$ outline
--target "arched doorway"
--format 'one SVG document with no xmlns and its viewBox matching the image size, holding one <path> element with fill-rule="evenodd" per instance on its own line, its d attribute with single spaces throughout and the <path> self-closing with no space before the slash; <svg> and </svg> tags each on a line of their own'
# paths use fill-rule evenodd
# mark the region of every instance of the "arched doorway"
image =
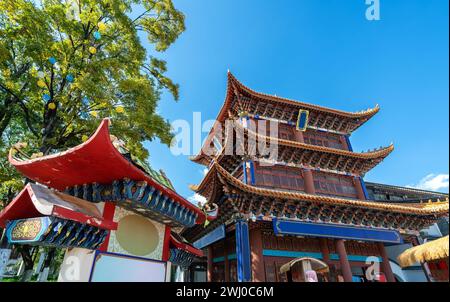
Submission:
<svg viewBox="0 0 450 302">
<path fill-rule="evenodd" d="M 328 265 L 324 262 L 320 260 L 314 258 L 306 257 L 295 259 L 284 265 L 280 269 L 280 273 L 286 275 L 288 282 L 325 282 L 328 278 L 329 269 Z"/>
</svg>

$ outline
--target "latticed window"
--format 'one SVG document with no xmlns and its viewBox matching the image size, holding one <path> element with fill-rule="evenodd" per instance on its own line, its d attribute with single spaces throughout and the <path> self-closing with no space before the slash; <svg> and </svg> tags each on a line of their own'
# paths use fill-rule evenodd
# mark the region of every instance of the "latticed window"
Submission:
<svg viewBox="0 0 450 302">
<path fill-rule="evenodd" d="M 278 131 L 279 133 L 279 138 L 281 139 L 294 141 L 295 139 L 294 132 L 294 128 L 291 126 L 280 124 L 279 127 Z"/>
<path fill-rule="evenodd" d="M 323 173 L 314 173 L 314 184 L 316 192 L 320 194 L 335 195 L 350 197 L 357 197 L 357 194 L 355 186 L 351 177 L 340 175 L 331 175 Z"/>
<path fill-rule="evenodd" d="M 277 166 L 258 166 L 256 170 L 256 185 L 264 187 L 281 189 L 301 191 L 304 191 L 304 182 L 303 177 L 300 170 L 293 168 L 289 167 Z"/>
<path fill-rule="evenodd" d="M 315 145 L 317 145 L 327 147 L 338 149 L 343 149 L 347 148 L 343 145 L 339 135 L 332 133 L 313 131 L 310 130 L 305 133 L 304 134 L 304 142 L 308 144 Z"/>
</svg>

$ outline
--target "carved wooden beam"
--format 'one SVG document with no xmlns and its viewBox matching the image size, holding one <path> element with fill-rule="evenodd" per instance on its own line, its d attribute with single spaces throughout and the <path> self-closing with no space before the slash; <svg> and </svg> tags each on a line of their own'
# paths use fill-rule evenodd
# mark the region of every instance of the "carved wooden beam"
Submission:
<svg viewBox="0 0 450 302">
<path fill-rule="evenodd" d="M 340 118 L 336 117 L 334 117 L 331 122 L 330 125 L 330 129 L 334 129 L 335 131 L 335 127 L 336 123 L 340 121 Z"/>
<path fill-rule="evenodd" d="M 290 121 L 294 121 L 295 117 L 298 113 L 298 110 L 296 110 L 292 109 L 290 115 L 288 119 Z"/>
<path fill-rule="evenodd" d="M 322 153 L 319 158 L 317 162 L 317 165 L 320 167 L 324 165 L 321 165 L 321 163 L 323 160 L 327 155 L 326 153 Z M 331 155 L 330 156 L 331 158 Z"/>
<path fill-rule="evenodd" d="M 340 122 L 336 128 L 336 131 L 342 131 L 342 128 L 344 124 L 346 121 L 346 119 L 342 118 L 341 117 Z"/>
<path fill-rule="evenodd" d="M 312 125 L 315 127 L 317 127 L 318 124 L 322 116 L 320 113 L 318 114 L 317 114 L 314 121 Z"/>
<path fill-rule="evenodd" d="M 323 121 L 320 125 L 320 128 L 326 128 L 326 125 L 330 117 L 329 116 L 325 116 L 324 120 Z"/>
</svg>

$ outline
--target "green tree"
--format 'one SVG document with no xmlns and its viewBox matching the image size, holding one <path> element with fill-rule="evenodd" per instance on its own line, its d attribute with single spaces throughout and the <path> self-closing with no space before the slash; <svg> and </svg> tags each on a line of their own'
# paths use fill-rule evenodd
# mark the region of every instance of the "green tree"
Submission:
<svg viewBox="0 0 450 302">
<path fill-rule="evenodd" d="M 139 39 L 145 36 L 155 49 L 155 53 L 165 51 L 184 30 L 184 15 L 175 8 L 171 0 L 1 0 L 0 5 L 0 135 L 2 139 L 0 146 L 0 158 L 1 173 L 0 197 L 5 204 L 23 184 L 21 178 L 6 162 L 7 150 L 20 139 L 26 141 L 28 150 L 33 153 L 47 154 L 79 144 L 93 133 L 102 117 L 109 117 L 113 120 L 112 133 L 123 139 L 132 153 L 141 160 L 146 160 L 148 154 L 142 142 L 159 138 L 164 144 L 170 144 L 172 137 L 170 123 L 156 112 L 162 91 L 166 88 L 178 101 L 178 85 L 166 76 L 166 62 L 148 54 Z M 23 259 L 29 259 L 29 249 L 24 248 Z M 143 11 L 139 15 L 132 17 L 135 8 Z M 26 269 L 32 269 L 32 263 L 26 263 Z"/>
</svg>

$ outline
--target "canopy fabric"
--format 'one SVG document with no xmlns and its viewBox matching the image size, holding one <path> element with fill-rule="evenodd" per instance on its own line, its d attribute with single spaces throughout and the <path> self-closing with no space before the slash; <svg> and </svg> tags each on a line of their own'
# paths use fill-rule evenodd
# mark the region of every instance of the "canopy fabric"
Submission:
<svg viewBox="0 0 450 302">
<path fill-rule="evenodd" d="M 442 259 L 449 257 L 449 236 L 447 236 L 433 241 L 431 241 L 423 244 L 406 250 L 406 251 L 399 255 L 397 259 L 401 267 L 406 267 L 411 266 L 418 262 L 422 263 L 424 262 L 437 260 Z"/>
<path fill-rule="evenodd" d="M 310 261 L 312 269 L 316 271 L 317 272 L 326 272 L 330 271 L 328 265 L 324 262 L 320 260 L 314 258 L 306 257 L 301 257 L 303 258 L 298 258 L 291 261 L 283 265 L 280 269 L 280 273 L 285 273 L 289 271 L 295 264 L 300 263 L 304 261 Z"/>
</svg>

